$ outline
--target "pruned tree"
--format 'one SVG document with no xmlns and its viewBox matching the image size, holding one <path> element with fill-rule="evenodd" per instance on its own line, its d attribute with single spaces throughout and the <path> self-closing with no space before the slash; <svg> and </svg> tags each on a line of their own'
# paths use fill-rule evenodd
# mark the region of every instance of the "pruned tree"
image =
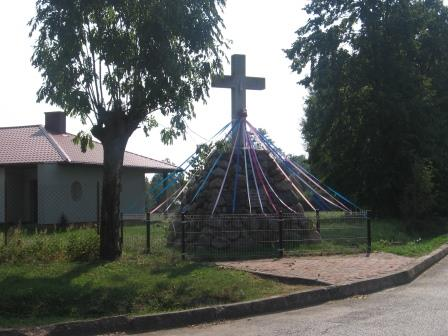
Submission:
<svg viewBox="0 0 448 336">
<path fill-rule="evenodd" d="M 84 150 L 92 146 L 92 135 L 101 141 L 104 149 L 104 162 L 100 256 L 104 259 L 112 260 L 122 255 L 119 240 L 120 176 L 125 148 L 132 133 L 140 126 L 147 135 L 157 124 L 156 115 L 171 116 L 170 127 L 162 129 L 161 136 L 163 143 L 170 143 L 175 138 L 184 134 L 186 121 L 194 116 L 193 102 L 205 99 L 208 95 L 209 79 L 212 74 L 220 72 L 222 68 L 221 58 L 226 45 L 221 32 L 223 25 L 221 14 L 226 0 L 190 0 L 186 1 L 166 0 L 36 0 L 36 16 L 30 22 L 31 29 L 30 36 L 37 36 L 31 63 L 41 72 L 43 83 L 38 92 L 38 101 L 44 101 L 61 107 L 67 115 L 80 118 L 82 122 L 91 124 L 91 133 L 80 132 L 75 139 Z"/>
</svg>

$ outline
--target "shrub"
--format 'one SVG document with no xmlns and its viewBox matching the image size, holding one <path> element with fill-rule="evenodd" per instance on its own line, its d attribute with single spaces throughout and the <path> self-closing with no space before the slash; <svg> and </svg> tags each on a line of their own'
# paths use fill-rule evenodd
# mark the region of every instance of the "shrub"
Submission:
<svg viewBox="0 0 448 336">
<path fill-rule="evenodd" d="M 0 263 L 28 263 L 37 262 L 46 263 L 54 261 L 92 261 L 98 257 L 99 245 L 99 238 L 94 230 L 83 229 L 81 230 L 74 230 L 64 233 L 55 233 L 49 234 L 45 233 L 31 234 L 27 234 L 22 231 L 15 231 L 9 238 L 7 245 L 0 245 Z"/>
<path fill-rule="evenodd" d="M 403 191 L 400 206 L 402 217 L 408 225 L 408 229 L 425 230 L 425 221 L 424 219 L 430 216 L 434 206 L 435 202 L 434 194 L 433 169 L 432 163 L 428 161 L 418 160 L 414 164 L 412 171 L 412 180 L 405 187 Z"/>
<path fill-rule="evenodd" d="M 8 244 L 0 246 L 0 262 L 48 262 L 61 259 L 62 251 L 62 244 L 60 240 L 54 239 L 48 235 L 41 233 L 33 235 L 28 235 L 19 230 L 14 232 L 13 232 L 9 238 Z"/>
<path fill-rule="evenodd" d="M 90 230 L 80 230 L 76 231 L 71 231 L 68 238 L 67 242 L 66 251 L 66 256 L 67 260 L 72 261 L 91 261 L 97 259 L 99 255 L 99 237 L 94 231 Z"/>
</svg>

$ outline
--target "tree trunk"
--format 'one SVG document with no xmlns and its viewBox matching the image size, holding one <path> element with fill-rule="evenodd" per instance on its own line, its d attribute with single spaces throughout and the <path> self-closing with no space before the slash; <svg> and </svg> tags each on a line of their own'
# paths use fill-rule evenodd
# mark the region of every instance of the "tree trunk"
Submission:
<svg viewBox="0 0 448 336">
<path fill-rule="evenodd" d="M 103 181 L 102 192 L 101 222 L 100 229 L 100 257 L 104 260 L 114 260 L 121 256 L 122 248 L 120 238 L 120 204 L 121 182 L 121 172 L 123 164 L 124 153 L 129 136 L 125 134 L 115 134 L 113 135 L 104 137 L 102 141 L 104 152 Z"/>
</svg>

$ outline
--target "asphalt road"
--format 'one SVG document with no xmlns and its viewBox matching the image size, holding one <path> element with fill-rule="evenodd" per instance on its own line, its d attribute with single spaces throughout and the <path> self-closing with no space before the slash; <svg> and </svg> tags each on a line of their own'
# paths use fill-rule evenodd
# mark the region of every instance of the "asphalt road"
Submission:
<svg viewBox="0 0 448 336">
<path fill-rule="evenodd" d="M 339 335 L 343 336 L 386 335 L 426 336 L 448 335 L 448 256 L 410 284 L 366 296 L 331 302 L 318 306 L 292 311 L 243 319 L 216 324 L 211 324 L 179 329 L 142 334 L 146 336 L 184 336 L 188 335 L 201 336 L 215 336 L 219 335 L 228 336 L 278 336 L 283 335 L 292 336 Z"/>
</svg>

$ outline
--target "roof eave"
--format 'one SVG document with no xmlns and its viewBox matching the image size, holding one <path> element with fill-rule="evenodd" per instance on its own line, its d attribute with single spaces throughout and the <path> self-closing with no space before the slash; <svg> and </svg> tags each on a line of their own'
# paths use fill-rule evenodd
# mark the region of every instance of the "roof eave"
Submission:
<svg viewBox="0 0 448 336">
<path fill-rule="evenodd" d="M 143 166 L 123 165 L 124 170 L 125 169 L 136 169 L 145 171 L 145 173 L 166 173 L 178 171 L 178 172 L 183 171 L 176 167 L 172 169 L 170 168 L 159 168 Z M 78 161 L 61 161 L 56 163 L 66 165 L 77 165 L 90 166 L 101 167 L 104 165 L 101 163 L 86 162 Z"/>
</svg>

